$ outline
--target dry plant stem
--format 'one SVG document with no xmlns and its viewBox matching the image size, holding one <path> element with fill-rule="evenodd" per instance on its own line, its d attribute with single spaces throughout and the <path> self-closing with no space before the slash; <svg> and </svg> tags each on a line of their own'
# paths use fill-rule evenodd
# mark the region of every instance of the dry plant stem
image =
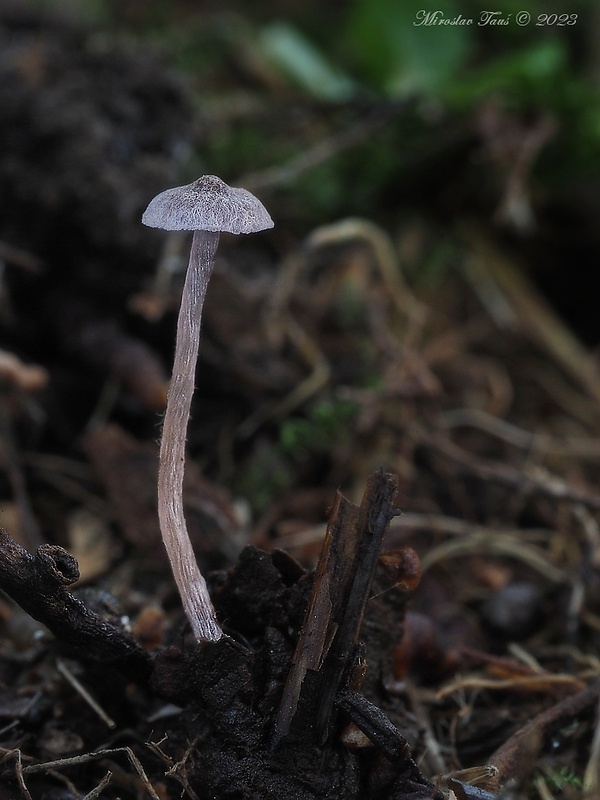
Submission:
<svg viewBox="0 0 600 800">
<path fill-rule="evenodd" d="M 186 435 L 195 380 L 195 370 L 199 347 L 202 308 L 219 240 L 219 232 L 194 231 L 189 263 L 178 321 L 174 363 L 163 427 L 160 454 L 158 485 L 158 511 L 161 531 L 174 576 L 182 599 L 183 606 L 197 641 L 218 641 L 223 634 L 217 621 L 206 583 L 199 569 L 187 530 L 183 507 L 183 485 Z"/>
<path fill-rule="evenodd" d="M 600 692 L 600 684 L 596 682 L 574 695 L 569 696 L 539 714 L 517 731 L 499 748 L 489 757 L 489 763 L 497 767 L 498 772 L 488 788 L 492 791 L 497 791 L 508 781 L 526 774 L 537 760 L 540 749 L 547 747 L 553 733 L 583 717 L 592 717 L 597 706 Z"/>
</svg>

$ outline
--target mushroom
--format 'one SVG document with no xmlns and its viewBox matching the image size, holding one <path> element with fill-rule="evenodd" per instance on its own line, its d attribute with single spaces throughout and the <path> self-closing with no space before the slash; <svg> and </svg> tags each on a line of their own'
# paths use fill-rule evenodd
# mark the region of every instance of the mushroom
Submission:
<svg viewBox="0 0 600 800">
<path fill-rule="evenodd" d="M 161 533 L 185 612 L 197 641 L 218 641 L 224 633 L 217 621 L 205 580 L 199 569 L 188 534 L 184 515 L 182 494 L 185 458 L 185 441 L 194 386 L 195 370 L 199 347 L 202 308 L 221 231 L 235 234 L 256 232 L 273 227 L 273 220 L 258 199 L 242 188 L 231 188 L 216 176 L 206 175 L 188 185 L 169 189 L 156 196 L 149 204 L 141 220 L 147 226 L 169 230 L 194 230 L 177 327 L 174 362 L 161 438 L 158 480 L 158 511 Z"/>
</svg>

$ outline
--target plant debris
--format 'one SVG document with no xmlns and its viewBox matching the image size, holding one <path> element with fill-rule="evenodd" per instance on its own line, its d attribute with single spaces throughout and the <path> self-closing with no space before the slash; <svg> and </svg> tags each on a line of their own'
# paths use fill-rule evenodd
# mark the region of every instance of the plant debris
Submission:
<svg viewBox="0 0 600 800">
<path fill-rule="evenodd" d="M 359 691 L 363 680 L 356 678 L 369 666 L 359 636 L 383 536 L 392 515 L 396 481 L 381 472 L 371 477 L 361 507 L 352 506 L 339 495 L 328 540 L 314 581 L 284 553 L 269 555 L 248 547 L 242 554 L 237 568 L 225 577 L 215 596 L 218 611 L 229 610 L 230 635 L 216 642 L 160 649 L 151 658 L 123 627 L 96 613 L 64 589 L 78 577 L 74 560 L 60 546 L 42 545 L 32 557 L 3 533 L 0 563 L 0 586 L 28 612 L 57 636 L 51 649 L 65 650 L 93 668 L 116 669 L 136 684 L 138 690 L 182 706 L 164 741 L 156 744 L 164 759 L 173 759 L 171 739 L 196 742 L 186 754 L 185 786 L 201 795 L 275 797 L 285 792 L 298 799 L 358 797 L 404 798 L 406 786 L 411 785 L 411 797 L 441 800 L 441 796 L 421 774 L 411 754 L 409 744 L 390 719 Z M 59 659 L 56 670 L 103 723 L 113 730 L 118 725 Z M 14 778 L 26 786 L 27 776 L 46 768 L 74 767 L 115 751 L 105 751 L 19 768 Z M 369 745 L 352 750 L 346 749 L 339 731 L 350 720 L 368 737 Z M 144 758 L 130 754 L 137 772 L 147 782 Z M 385 617 L 380 600 L 372 625 L 376 631 Z M 110 691 L 96 676 L 95 693 Z M 324 632 L 316 637 L 311 631 L 316 623 Z M 317 765 L 325 758 L 328 766 L 324 773 Z M 303 617 L 302 633 L 297 637 L 296 626 Z M 129 707 L 125 685 L 121 702 Z M 370 747 L 381 756 L 373 762 Z M 297 656 L 291 659 L 296 637 Z M 258 603 L 263 613 L 253 614 Z"/>
</svg>

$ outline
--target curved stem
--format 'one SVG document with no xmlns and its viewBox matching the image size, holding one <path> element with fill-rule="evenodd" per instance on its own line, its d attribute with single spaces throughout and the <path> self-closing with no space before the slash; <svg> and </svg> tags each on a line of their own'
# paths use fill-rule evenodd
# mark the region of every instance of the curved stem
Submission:
<svg viewBox="0 0 600 800">
<path fill-rule="evenodd" d="M 222 637 L 222 631 L 217 621 L 206 583 L 199 569 L 187 530 L 183 508 L 183 485 L 186 435 L 195 380 L 195 372 L 199 346 L 202 309 L 207 287 L 212 271 L 215 253 L 219 240 L 219 232 L 195 231 L 193 237 L 189 262 L 178 321 L 174 362 L 161 440 L 158 482 L 158 510 L 161 532 L 184 609 L 196 638 L 201 641 L 216 641 Z"/>
</svg>

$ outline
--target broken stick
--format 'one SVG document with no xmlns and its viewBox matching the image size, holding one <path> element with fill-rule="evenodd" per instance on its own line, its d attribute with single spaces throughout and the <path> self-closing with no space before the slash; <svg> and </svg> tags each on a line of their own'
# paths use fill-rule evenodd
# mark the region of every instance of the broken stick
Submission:
<svg viewBox="0 0 600 800">
<path fill-rule="evenodd" d="M 384 534 L 390 521 L 398 512 L 393 504 L 398 482 L 396 476 L 380 471 L 370 476 L 360 506 L 352 504 L 338 492 L 321 553 L 309 605 L 278 710 L 272 743 L 275 748 L 285 737 L 296 732 L 318 744 L 323 744 L 330 732 L 338 695 L 353 668 L 365 607 L 368 600 Z"/>
</svg>

